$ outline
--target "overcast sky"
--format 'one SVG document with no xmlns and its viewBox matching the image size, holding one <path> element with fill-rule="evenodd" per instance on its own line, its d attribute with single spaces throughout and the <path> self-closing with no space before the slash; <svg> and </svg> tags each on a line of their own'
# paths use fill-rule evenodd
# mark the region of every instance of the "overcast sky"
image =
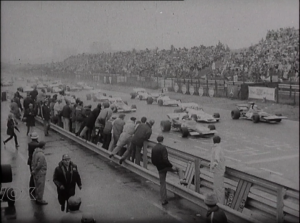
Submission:
<svg viewBox="0 0 300 223">
<path fill-rule="evenodd" d="M 219 40 L 233 49 L 248 47 L 266 36 L 267 30 L 289 27 L 299 28 L 299 0 L 228 0 L 224 1 L 214 0 L 187 0 L 185 1 L 167 1 L 163 2 L 145 1 L 133 1 L 129 2 L 119 1 L 102 1 L 94 2 L 88 1 L 50 2 L 31 2 L 1 1 L 1 60 L 5 62 L 37 63 L 61 60 L 65 59 L 66 55 L 87 52 L 91 52 L 91 44 L 95 42 L 110 43 L 112 50 L 125 50 L 150 48 L 169 49 L 172 44 L 176 47 L 190 47 L 203 45 L 208 46 L 217 44 Z"/>
</svg>

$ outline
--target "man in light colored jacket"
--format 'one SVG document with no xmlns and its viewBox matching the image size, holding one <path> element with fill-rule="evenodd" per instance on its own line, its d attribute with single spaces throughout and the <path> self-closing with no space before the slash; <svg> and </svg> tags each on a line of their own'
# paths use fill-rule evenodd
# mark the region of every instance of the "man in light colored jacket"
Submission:
<svg viewBox="0 0 300 223">
<path fill-rule="evenodd" d="M 225 159 L 224 152 L 221 146 L 220 145 L 221 139 L 218 135 L 213 137 L 213 142 L 214 144 L 212 150 L 210 164 L 210 171 L 213 172 L 213 185 L 214 191 L 217 196 L 218 200 L 219 203 L 224 204 L 225 198 L 224 178 L 225 168 Z"/>
<path fill-rule="evenodd" d="M 116 145 L 123 130 L 125 124 L 124 117 L 125 119 L 125 114 L 120 114 L 118 118 L 113 122 L 112 129 L 112 138 L 110 143 L 109 146 L 108 150 L 111 151 L 115 148 Z"/>
<path fill-rule="evenodd" d="M 32 161 L 32 174 L 33 176 L 36 189 L 35 190 L 36 203 L 40 205 L 44 205 L 48 204 L 43 198 L 46 176 L 47 168 L 47 164 L 44 152 L 45 148 L 45 142 L 41 141 L 39 144 L 39 147 L 35 149 L 33 154 Z"/>
<path fill-rule="evenodd" d="M 135 122 L 136 118 L 135 117 L 131 117 L 131 118 L 125 125 L 123 129 L 123 131 L 120 136 L 115 148 L 114 148 L 112 152 L 109 156 L 110 158 L 117 154 L 126 144 L 128 146 L 125 148 L 129 149 L 130 144 L 133 133 L 134 135 L 135 130 L 135 126 L 136 126 Z"/>
</svg>

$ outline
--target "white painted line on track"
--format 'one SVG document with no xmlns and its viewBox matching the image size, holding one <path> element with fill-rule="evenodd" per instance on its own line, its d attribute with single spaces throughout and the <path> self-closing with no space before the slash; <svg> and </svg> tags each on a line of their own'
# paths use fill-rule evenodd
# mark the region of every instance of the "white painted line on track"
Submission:
<svg viewBox="0 0 300 223">
<path fill-rule="evenodd" d="M 284 156 L 271 158 L 259 160 L 257 160 L 246 162 L 246 164 L 253 164 L 258 163 L 269 162 L 281 160 L 285 159 L 298 158 L 299 156 L 299 154 L 295 154 L 295 155 Z"/>
<path fill-rule="evenodd" d="M 259 169 L 273 173 L 277 175 L 283 176 L 282 175 L 284 174 L 277 172 L 264 168 L 259 168 Z"/>
</svg>

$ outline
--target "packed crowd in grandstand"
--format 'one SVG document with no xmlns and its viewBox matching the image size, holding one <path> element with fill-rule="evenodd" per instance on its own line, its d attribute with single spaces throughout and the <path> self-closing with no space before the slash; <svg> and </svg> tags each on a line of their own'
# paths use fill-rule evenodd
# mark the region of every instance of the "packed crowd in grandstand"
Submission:
<svg viewBox="0 0 300 223">
<path fill-rule="evenodd" d="M 277 76 L 279 81 L 289 81 L 298 82 L 299 66 L 299 29 L 291 28 L 280 28 L 282 29 L 268 31 L 265 39 L 263 39 L 258 43 L 248 48 L 237 51 L 232 51 L 225 45 L 220 42 L 215 46 L 196 46 L 189 49 L 185 48 L 176 48 L 173 46 L 167 50 L 164 49 L 160 50 L 157 48 L 153 50 L 135 50 L 124 52 L 74 55 L 61 62 L 49 64 L 48 66 L 52 71 L 93 74 L 114 74 L 130 76 L 131 75 L 137 75 L 146 77 L 155 76 L 166 78 L 190 78 L 201 77 L 208 74 L 208 79 L 216 76 L 221 79 L 232 80 L 233 75 L 244 76 L 246 81 L 259 81 L 270 80 L 270 76 Z"/>
</svg>

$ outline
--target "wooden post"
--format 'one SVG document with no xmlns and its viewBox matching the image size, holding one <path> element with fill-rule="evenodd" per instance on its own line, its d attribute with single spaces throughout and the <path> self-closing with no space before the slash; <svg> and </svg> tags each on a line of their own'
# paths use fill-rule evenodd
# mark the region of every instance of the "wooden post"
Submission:
<svg viewBox="0 0 300 223">
<path fill-rule="evenodd" d="M 278 223 L 283 223 L 284 221 L 284 214 L 283 210 L 284 206 L 284 197 L 286 193 L 286 189 L 284 187 L 280 187 L 279 189 L 278 187 L 277 194 L 277 214 L 276 218 Z"/>
<path fill-rule="evenodd" d="M 194 180 L 195 186 L 195 192 L 200 193 L 200 169 L 201 161 L 198 157 L 197 160 L 196 158 L 194 162 L 195 164 L 195 173 L 194 178 L 195 182 Z"/>
</svg>

